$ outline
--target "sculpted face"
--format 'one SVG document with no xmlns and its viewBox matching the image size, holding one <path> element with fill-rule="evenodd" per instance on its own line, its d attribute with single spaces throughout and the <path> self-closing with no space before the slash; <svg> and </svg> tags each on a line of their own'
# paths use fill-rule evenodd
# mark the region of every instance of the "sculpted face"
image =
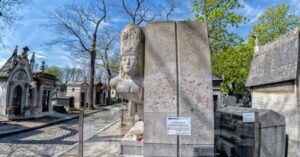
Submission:
<svg viewBox="0 0 300 157">
<path fill-rule="evenodd" d="M 135 55 L 123 55 L 121 59 L 122 59 L 121 62 L 123 63 L 121 63 L 125 74 L 127 74 L 127 75 L 133 72 L 134 72 L 137 61 L 137 59 Z"/>
</svg>

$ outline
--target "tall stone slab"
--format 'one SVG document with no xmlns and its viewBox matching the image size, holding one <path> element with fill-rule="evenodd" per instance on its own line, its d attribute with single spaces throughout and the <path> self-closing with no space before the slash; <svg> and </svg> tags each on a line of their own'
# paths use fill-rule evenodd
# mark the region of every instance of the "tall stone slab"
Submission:
<svg viewBox="0 0 300 157">
<path fill-rule="evenodd" d="M 184 156 L 213 156 L 214 134 L 214 121 L 212 91 L 212 77 L 210 63 L 210 57 L 206 26 L 204 23 L 192 22 L 151 22 L 144 28 L 145 36 L 145 59 L 144 102 L 144 156 L 177 156 L 177 152 Z M 167 117 L 191 117 L 191 135 L 179 136 L 167 134 Z"/>
</svg>

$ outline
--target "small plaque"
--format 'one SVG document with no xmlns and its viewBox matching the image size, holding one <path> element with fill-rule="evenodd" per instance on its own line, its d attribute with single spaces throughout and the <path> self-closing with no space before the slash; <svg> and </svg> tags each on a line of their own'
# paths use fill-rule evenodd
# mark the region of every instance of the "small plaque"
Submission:
<svg viewBox="0 0 300 157">
<path fill-rule="evenodd" d="M 255 122 L 255 113 L 253 112 L 249 112 L 251 113 L 243 113 L 243 122 Z"/>
<path fill-rule="evenodd" d="M 191 118 L 189 117 L 167 117 L 167 134 L 170 135 L 191 135 Z"/>
</svg>

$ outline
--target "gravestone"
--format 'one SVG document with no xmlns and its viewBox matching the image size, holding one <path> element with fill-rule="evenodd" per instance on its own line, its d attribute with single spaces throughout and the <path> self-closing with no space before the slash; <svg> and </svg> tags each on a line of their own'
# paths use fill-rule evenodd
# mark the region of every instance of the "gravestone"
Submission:
<svg viewBox="0 0 300 157">
<path fill-rule="evenodd" d="M 285 117 L 277 112 L 271 110 L 261 109 L 257 109 L 241 107 L 234 107 L 230 106 L 228 107 L 220 108 L 216 113 L 215 119 L 216 125 L 216 132 L 215 130 L 216 138 L 216 143 L 215 147 L 220 156 L 234 156 L 253 157 L 257 156 L 262 157 L 283 157 L 285 154 L 285 143 L 286 145 L 285 136 Z M 257 114 L 255 117 L 255 113 Z"/>
<path fill-rule="evenodd" d="M 207 28 L 204 23 L 196 22 L 151 22 L 144 28 L 145 38 L 145 62 L 144 95 L 144 156 L 213 156 L 214 150 L 214 120 L 212 90 L 212 78 L 210 62 L 210 54 L 209 50 Z M 176 126 L 167 126 L 167 124 L 179 124 Z M 167 130 L 171 128 L 175 130 Z"/>
</svg>

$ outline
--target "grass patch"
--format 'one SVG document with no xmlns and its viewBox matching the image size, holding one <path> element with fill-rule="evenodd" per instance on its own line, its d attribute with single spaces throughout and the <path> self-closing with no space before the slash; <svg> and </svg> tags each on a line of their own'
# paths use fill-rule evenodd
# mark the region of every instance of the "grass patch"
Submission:
<svg viewBox="0 0 300 157">
<path fill-rule="evenodd" d="M 70 108 L 67 112 L 67 114 L 79 114 L 79 109 L 73 108 L 71 110 Z M 93 110 L 86 108 L 85 110 L 84 108 L 84 113 L 87 114 L 89 114 L 94 112 L 97 110 Z"/>
</svg>

